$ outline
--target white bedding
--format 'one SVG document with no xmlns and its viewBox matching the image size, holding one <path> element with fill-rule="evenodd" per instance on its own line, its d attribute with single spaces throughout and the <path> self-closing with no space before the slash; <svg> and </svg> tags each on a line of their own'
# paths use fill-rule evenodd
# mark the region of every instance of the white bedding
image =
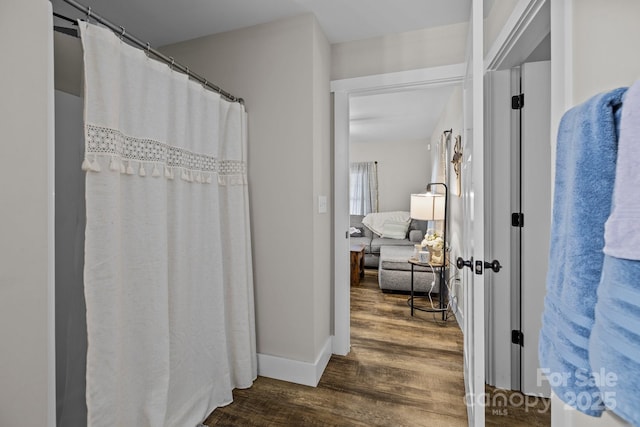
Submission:
<svg viewBox="0 0 640 427">
<path fill-rule="evenodd" d="M 409 212 L 401 211 L 394 211 L 390 212 L 384 212 L 372 213 L 368 214 L 363 218 L 362 223 L 373 232 L 380 236 L 383 234 L 384 228 L 384 224 L 386 221 L 403 222 L 407 222 L 407 223 L 411 220 Z"/>
</svg>

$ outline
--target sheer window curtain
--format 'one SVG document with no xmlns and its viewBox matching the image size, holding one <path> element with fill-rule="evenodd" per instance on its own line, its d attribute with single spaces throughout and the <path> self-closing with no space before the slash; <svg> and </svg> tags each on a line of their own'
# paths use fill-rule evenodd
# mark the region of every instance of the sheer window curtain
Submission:
<svg viewBox="0 0 640 427">
<path fill-rule="evenodd" d="M 246 115 L 241 104 L 231 103 L 129 45 L 105 28 L 80 22 L 85 68 L 85 154 L 87 223 L 86 227 L 84 280 L 87 311 L 87 391 L 88 426 L 196 426 L 216 407 L 231 403 L 233 387 L 249 388 L 257 374 L 246 161 Z"/>
<path fill-rule="evenodd" d="M 355 215 L 364 215 L 374 212 L 378 212 L 378 187 L 377 162 L 355 162 L 350 164 L 350 214 Z"/>
</svg>

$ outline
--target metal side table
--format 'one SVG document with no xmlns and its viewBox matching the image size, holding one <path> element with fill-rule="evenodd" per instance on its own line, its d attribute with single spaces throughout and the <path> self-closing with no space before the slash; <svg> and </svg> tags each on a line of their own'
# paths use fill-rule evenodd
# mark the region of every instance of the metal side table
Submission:
<svg viewBox="0 0 640 427">
<path fill-rule="evenodd" d="M 428 312 L 442 313 L 442 320 L 447 321 L 447 310 L 445 302 L 447 297 L 446 292 L 447 288 L 445 283 L 445 275 L 446 265 L 434 265 L 427 263 L 422 263 L 414 258 L 409 258 L 408 262 L 411 264 L 411 279 L 410 296 L 408 303 L 411 309 L 411 316 L 414 316 L 414 310 L 418 310 Z M 414 270 L 415 266 L 424 267 L 428 267 L 439 272 L 438 276 L 439 280 L 438 289 L 439 289 L 438 300 L 438 308 L 428 308 L 415 306 L 414 301 Z"/>
</svg>

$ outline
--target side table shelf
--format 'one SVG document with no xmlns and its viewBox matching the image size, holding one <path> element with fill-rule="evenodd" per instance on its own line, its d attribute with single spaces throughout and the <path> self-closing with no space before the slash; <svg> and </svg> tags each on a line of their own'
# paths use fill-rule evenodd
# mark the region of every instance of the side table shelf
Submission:
<svg viewBox="0 0 640 427">
<path fill-rule="evenodd" d="M 445 282 L 445 272 L 447 268 L 447 265 L 434 265 L 427 263 L 422 263 L 414 258 L 409 258 L 408 261 L 411 266 L 411 279 L 410 296 L 408 303 L 411 309 L 411 316 L 414 316 L 414 310 L 418 310 L 428 312 L 442 313 L 442 320 L 447 321 L 447 310 L 445 300 L 447 297 L 446 293 L 447 288 Z M 415 266 L 431 268 L 434 273 L 437 269 L 439 278 L 438 289 L 438 308 L 431 308 L 417 307 L 414 303 L 414 268 Z"/>
</svg>

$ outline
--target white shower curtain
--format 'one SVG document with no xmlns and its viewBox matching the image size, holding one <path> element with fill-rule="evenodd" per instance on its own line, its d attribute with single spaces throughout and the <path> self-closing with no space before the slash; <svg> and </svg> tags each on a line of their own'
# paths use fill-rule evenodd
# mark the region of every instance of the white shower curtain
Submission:
<svg viewBox="0 0 640 427">
<path fill-rule="evenodd" d="M 87 215 L 84 274 L 88 337 L 87 373 L 88 426 L 194 426 L 204 420 L 213 409 L 231 402 L 233 387 L 248 388 L 256 377 L 255 331 L 246 168 L 246 115 L 241 104 L 231 103 L 124 42 L 106 28 L 80 22 L 84 52 L 85 82 L 86 193 Z"/>
</svg>

